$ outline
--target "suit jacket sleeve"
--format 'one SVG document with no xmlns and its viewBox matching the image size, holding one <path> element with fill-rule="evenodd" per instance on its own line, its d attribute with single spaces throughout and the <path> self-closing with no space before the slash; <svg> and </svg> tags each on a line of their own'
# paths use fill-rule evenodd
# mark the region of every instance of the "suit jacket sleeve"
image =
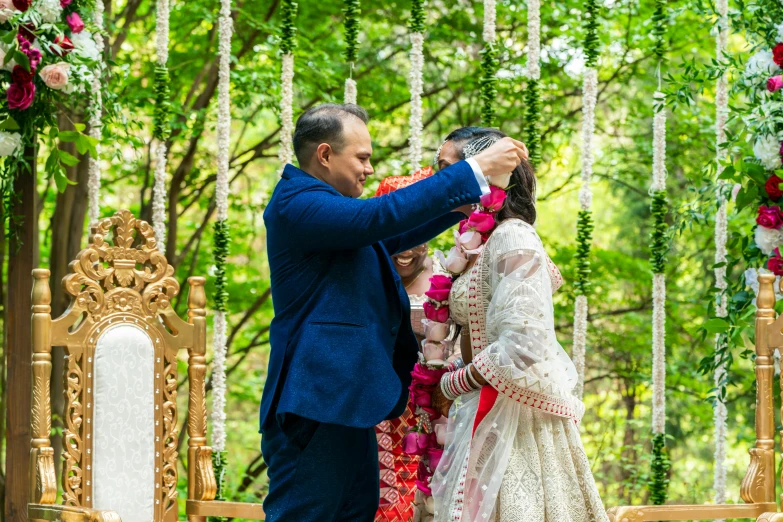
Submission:
<svg viewBox="0 0 783 522">
<path fill-rule="evenodd" d="M 441 216 L 462 205 L 479 202 L 481 190 L 470 165 L 462 160 L 431 177 L 382 197 L 362 200 L 341 196 L 326 186 L 320 186 L 297 193 L 282 207 L 280 217 L 288 233 L 295 239 L 298 246 L 305 251 L 342 250 L 361 248 L 408 232 L 431 220 L 433 215 Z"/>
</svg>

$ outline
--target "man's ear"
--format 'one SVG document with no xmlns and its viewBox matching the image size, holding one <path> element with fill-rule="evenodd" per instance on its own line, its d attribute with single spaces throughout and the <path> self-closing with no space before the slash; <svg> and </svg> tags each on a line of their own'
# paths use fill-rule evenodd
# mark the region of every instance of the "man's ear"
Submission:
<svg viewBox="0 0 783 522">
<path fill-rule="evenodd" d="M 319 164 L 325 167 L 328 167 L 333 153 L 333 151 L 330 145 L 326 143 L 321 143 L 316 150 L 316 159 Z"/>
</svg>

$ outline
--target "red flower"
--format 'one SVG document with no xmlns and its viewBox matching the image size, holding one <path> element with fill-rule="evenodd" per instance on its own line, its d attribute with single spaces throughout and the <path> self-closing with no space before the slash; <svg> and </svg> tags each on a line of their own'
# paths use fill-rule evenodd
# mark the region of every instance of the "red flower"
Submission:
<svg viewBox="0 0 783 522">
<path fill-rule="evenodd" d="M 779 229 L 783 224 L 783 217 L 780 208 L 777 206 L 772 206 L 768 207 L 763 205 L 759 207 L 758 215 L 756 220 L 757 224 L 763 227 L 771 229 Z"/>
<path fill-rule="evenodd" d="M 429 469 L 436 470 L 441 459 L 443 454 L 443 449 L 435 448 L 431 447 L 427 449 L 427 456 L 429 460 Z"/>
<path fill-rule="evenodd" d="M 28 83 L 33 81 L 33 73 L 29 72 L 19 65 L 15 65 L 12 72 L 12 81 L 15 83 Z"/>
<path fill-rule="evenodd" d="M 505 191 L 494 186 L 490 186 L 490 194 L 482 196 L 480 200 L 481 206 L 491 212 L 497 212 L 502 209 L 507 196 Z"/>
<path fill-rule="evenodd" d="M 54 41 L 54 45 L 50 46 L 50 50 L 55 54 L 61 56 L 65 56 L 69 53 L 74 49 L 74 45 L 68 37 L 64 35 L 61 35 L 56 37 Z"/>
<path fill-rule="evenodd" d="M 410 455 L 423 455 L 428 445 L 428 435 L 424 433 L 415 431 L 411 431 L 406 434 L 402 440 L 403 452 Z"/>
<path fill-rule="evenodd" d="M 773 60 L 778 66 L 783 67 L 783 43 L 778 43 L 773 49 Z"/>
<path fill-rule="evenodd" d="M 66 16 L 66 21 L 73 34 L 79 33 L 84 30 L 84 24 L 82 20 L 77 12 L 72 12 Z"/>
<path fill-rule="evenodd" d="M 783 196 L 783 192 L 780 188 L 780 184 L 783 183 L 783 179 L 779 178 L 777 175 L 773 174 L 768 179 L 765 185 L 765 189 L 769 198 L 774 201 L 778 201 Z"/>
<path fill-rule="evenodd" d="M 487 232 L 493 229 L 495 225 L 495 219 L 493 215 L 489 213 L 480 211 L 475 211 L 469 216 L 467 225 L 469 229 L 479 232 Z"/>
<path fill-rule="evenodd" d="M 775 248 L 774 253 L 775 255 L 768 260 L 768 269 L 778 276 L 783 276 L 783 257 L 781 257 L 780 253 L 778 248 Z"/>
<path fill-rule="evenodd" d="M 430 280 L 431 285 L 429 290 L 424 294 L 434 301 L 439 302 L 447 301 L 452 285 L 452 280 L 450 277 L 441 275 L 434 275 Z"/>
<path fill-rule="evenodd" d="M 33 31 L 37 28 L 31 23 L 19 26 L 19 35 L 23 37 L 31 43 L 35 41 L 37 37 Z"/>
<path fill-rule="evenodd" d="M 428 301 L 423 304 L 423 306 L 426 318 L 432 321 L 443 323 L 447 322 L 449 318 L 449 307 L 447 306 L 436 307 L 432 302 Z"/>
<path fill-rule="evenodd" d="M 768 79 L 767 84 L 767 90 L 772 93 L 776 92 L 782 88 L 783 88 L 783 75 L 778 75 L 772 77 Z"/>
<path fill-rule="evenodd" d="M 12 83 L 6 94 L 9 108 L 23 110 L 29 108 L 33 101 L 35 94 L 35 86 L 33 82 L 26 83 Z"/>
<path fill-rule="evenodd" d="M 32 3 L 32 0 L 12 0 L 13 5 L 20 11 L 25 12 L 28 10 Z"/>
<path fill-rule="evenodd" d="M 431 496 L 432 492 L 430 484 L 430 480 L 432 476 L 432 472 L 428 468 L 424 461 L 425 460 L 420 460 L 419 465 L 417 471 L 417 479 L 415 482 L 418 489 L 427 496 Z"/>
<path fill-rule="evenodd" d="M 72 0 L 60 0 L 61 7 L 64 9 L 65 8 L 72 3 Z"/>
</svg>

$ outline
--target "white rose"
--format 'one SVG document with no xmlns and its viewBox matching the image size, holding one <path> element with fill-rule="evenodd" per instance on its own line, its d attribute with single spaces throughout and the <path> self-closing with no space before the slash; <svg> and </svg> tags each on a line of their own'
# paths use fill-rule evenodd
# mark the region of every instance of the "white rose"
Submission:
<svg viewBox="0 0 783 522">
<path fill-rule="evenodd" d="M 776 27 L 778 36 L 777 41 L 783 41 L 783 23 L 781 23 L 775 26 Z"/>
<path fill-rule="evenodd" d="M 52 24 L 56 23 L 59 21 L 63 11 L 59 0 L 41 0 L 34 6 L 40 14 L 44 22 Z"/>
<path fill-rule="evenodd" d="M 776 74 L 781 70 L 774 61 L 772 52 L 769 50 L 762 50 L 750 57 L 746 65 L 745 74 L 748 77 L 753 77 L 761 75 L 766 80 L 768 76 Z"/>
<path fill-rule="evenodd" d="M 21 134 L 14 132 L 10 132 L 0 131 L 0 156 L 11 156 L 21 145 L 22 139 Z"/>
<path fill-rule="evenodd" d="M 72 34 L 71 39 L 75 48 L 74 50 L 79 54 L 92 60 L 96 61 L 100 59 L 100 54 L 97 48 L 93 35 L 87 31 L 83 31 L 77 34 Z"/>
<path fill-rule="evenodd" d="M 48 65 L 41 69 L 39 73 L 45 84 L 52 89 L 59 90 L 63 89 L 69 83 L 69 73 L 70 65 L 65 62 L 60 62 Z"/>
<path fill-rule="evenodd" d="M 783 233 L 781 230 L 765 228 L 757 225 L 755 233 L 755 241 L 760 250 L 766 255 L 770 255 L 776 247 L 777 248 L 783 241 Z"/>
<path fill-rule="evenodd" d="M 755 142 L 753 147 L 754 155 L 767 170 L 775 170 L 781 168 L 781 157 L 780 153 L 781 147 L 781 142 L 774 136 L 769 135 L 758 137 Z"/>
</svg>

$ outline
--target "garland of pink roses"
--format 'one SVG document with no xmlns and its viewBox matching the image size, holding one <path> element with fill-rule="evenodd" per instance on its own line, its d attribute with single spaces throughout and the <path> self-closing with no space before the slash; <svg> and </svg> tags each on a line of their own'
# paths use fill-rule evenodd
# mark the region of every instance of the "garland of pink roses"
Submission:
<svg viewBox="0 0 783 522">
<path fill-rule="evenodd" d="M 461 223 L 455 234 L 455 245 L 446 257 L 438 250 L 435 254 L 441 264 L 452 276 L 436 275 L 430 278 L 431 286 L 425 294 L 428 299 L 423 305 L 426 318 L 423 322 L 425 327 L 425 337 L 419 363 L 415 365 L 409 390 L 412 406 L 417 418 L 417 424 L 403 437 L 403 452 L 420 457 L 416 483 L 418 489 L 428 497 L 432 495 L 430 483 L 443 453 L 447 420 L 432 406 L 432 393 L 445 374 L 456 369 L 451 363 L 457 354 L 444 361 L 445 353 L 452 341 L 448 340 L 452 322 L 450 318 L 449 296 L 454 280 L 466 270 L 469 261 L 467 256 L 479 254 L 490 235 L 497 225 L 495 216 L 503 207 L 507 195 L 505 190 L 492 185 L 489 193 L 481 198 L 480 207 Z"/>
</svg>

